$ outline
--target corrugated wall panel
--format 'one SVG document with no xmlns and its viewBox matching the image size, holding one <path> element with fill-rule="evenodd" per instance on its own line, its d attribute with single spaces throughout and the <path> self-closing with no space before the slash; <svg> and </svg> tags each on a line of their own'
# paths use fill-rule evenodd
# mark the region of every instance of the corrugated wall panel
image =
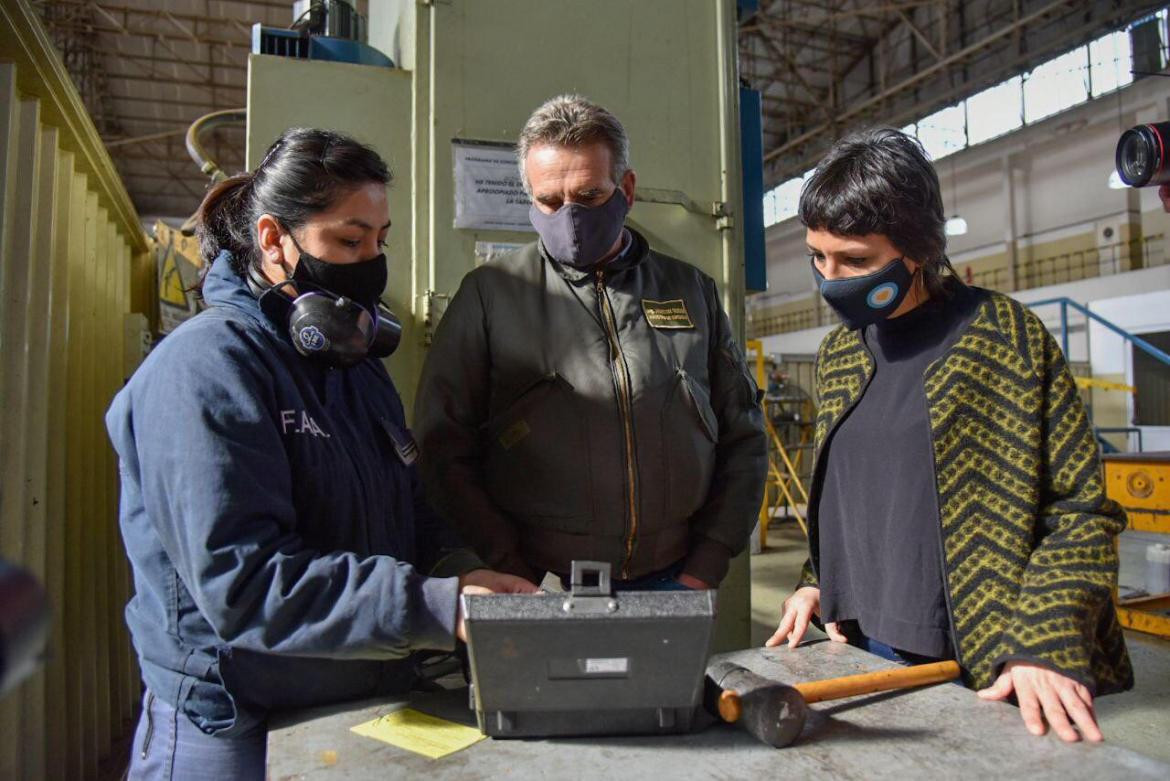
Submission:
<svg viewBox="0 0 1170 781">
<path fill-rule="evenodd" d="M 0 391 L 0 411 L 9 403 L 18 403 L 13 397 L 13 361 L 17 347 L 21 343 L 23 311 L 9 309 L 9 304 L 17 299 L 23 267 L 6 260 L 20 249 L 21 235 L 13 228 L 16 212 L 20 144 L 19 101 L 15 86 L 15 70 L 10 67 L 0 67 L 0 172 L 0 224 L 0 254 L 6 259 L 0 265 Z M 23 525 L 18 514 L 20 484 L 13 473 L 14 460 L 5 456 L 0 463 L 0 554 L 22 559 L 24 554 L 22 537 Z M 0 776 L 6 776 L 6 769 L 19 770 L 15 755 L 19 750 L 20 703 L 18 694 L 9 698 L 0 711 Z M 20 456 L 21 446 L 13 427 L 18 418 L 4 414 L 0 419 L 0 437 L 4 451 Z"/>
<path fill-rule="evenodd" d="M 73 154 L 59 151 L 56 129 L 50 131 L 55 140 L 45 146 L 57 149 L 53 206 L 54 224 L 51 233 L 53 243 L 46 260 L 52 265 L 47 310 L 57 314 L 46 318 L 49 328 L 49 371 L 46 396 L 48 402 L 47 441 L 47 466 L 48 480 L 46 501 L 47 543 L 46 585 L 51 604 L 58 606 L 53 615 L 52 634 L 58 640 L 46 663 L 46 723 L 51 725 L 46 742 L 46 778 L 68 778 L 68 720 L 64 640 L 66 636 L 64 602 L 66 573 L 65 538 L 66 494 L 66 337 L 67 317 L 59 315 L 68 308 L 68 264 L 70 239 L 73 168 Z"/>
<path fill-rule="evenodd" d="M 46 250 L 51 243 L 53 189 L 55 184 L 56 148 L 46 145 L 46 133 L 38 121 L 27 126 L 30 143 L 35 145 L 35 156 L 28 161 L 27 172 L 35 182 L 30 206 L 32 211 L 28 225 L 31 238 L 27 279 L 26 314 L 26 349 L 24 386 L 26 413 L 23 421 L 25 452 L 24 458 L 26 563 L 43 583 L 47 576 L 45 499 L 47 484 L 46 466 L 48 413 L 46 399 L 48 356 L 47 343 L 47 292 L 52 268 Z M 33 678 L 25 688 L 22 721 L 25 731 L 23 748 L 25 775 L 36 778 L 46 778 L 46 736 L 48 729 L 45 717 L 47 681 L 43 674 Z"/>
<path fill-rule="evenodd" d="M 142 686 L 121 613 L 132 586 L 117 527 L 117 464 L 103 427 L 102 414 L 126 377 L 125 321 L 133 306 L 149 314 L 153 276 L 147 243 L 123 187 L 50 42 L 24 0 L 0 3 L 0 266 L 0 555 L 30 569 L 45 583 L 53 610 L 50 652 L 44 668 L 0 701 L 0 779 L 94 778 L 113 744 L 129 732 Z"/>
<path fill-rule="evenodd" d="M 84 654 L 82 624 L 83 606 L 82 601 L 84 576 L 80 562 L 83 556 L 82 526 L 68 521 L 80 515 L 84 499 L 84 449 L 81 430 L 71 412 L 80 408 L 83 391 L 83 379 L 80 375 L 83 329 L 80 303 L 86 283 L 83 275 L 85 248 L 85 206 L 88 189 L 85 173 L 74 171 L 70 188 L 68 249 L 66 262 L 69 281 L 66 314 L 66 455 L 66 493 L 64 566 L 66 573 L 65 588 L 61 608 L 65 615 L 65 633 L 54 646 L 65 655 L 66 669 L 68 752 L 70 778 L 86 777 L 84 728 L 93 722 L 83 703 L 93 701 L 85 695 L 85 682 L 89 677 L 83 667 Z"/>
</svg>

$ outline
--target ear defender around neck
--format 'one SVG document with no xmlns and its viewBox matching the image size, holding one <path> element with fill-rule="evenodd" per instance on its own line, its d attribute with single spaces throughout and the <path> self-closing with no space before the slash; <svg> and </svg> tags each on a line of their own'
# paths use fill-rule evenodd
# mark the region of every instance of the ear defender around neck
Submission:
<svg viewBox="0 0 1170 781">
<path fill-rule="evenodd" d="M 285 324 L 294 347 L 300 354 L 320 363 L 338 368 L 349 368 L 370 357 L 386 358 L 396 350 L 401 340 L 402 327 L 400 319 L 379 302 L 372 311 L 346 297 L 337 295 L 308 282 L 287 280 L 276 284 L 271 283 L 256 266 L 249 264 L 245 277 L 246 284 L 267 316 Z M 298 294 L 294 297 L 282 290 L 297 284 Z"/>
</svg>

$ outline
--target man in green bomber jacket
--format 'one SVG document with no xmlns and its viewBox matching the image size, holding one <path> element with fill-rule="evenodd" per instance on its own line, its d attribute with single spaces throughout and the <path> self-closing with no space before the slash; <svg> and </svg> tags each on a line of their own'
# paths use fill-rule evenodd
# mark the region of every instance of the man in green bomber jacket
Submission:
<svg viewBox="0 0 1170 781">
<path fill-rule="evenodd" d="M 945 255 L 944 214 L 937 175 L 917 141 L 894 129 L 875 129 L 839 140 L 804 186 L 799 204 L 814 277 L 844 324 L 825 337 L 818 354 L 814 474 L 808 512 L 810 556 L 769 645 L 797 645 L 816 615 L 833 641 L 852 643 L 890 659 L 910 664 L 956 658 L 966 683 L 986 699 L 1016 698 L 1027 729 L 1038 736 L 1049 726 L 1064 740 L 1102 740 L 1093 710 L 1093 697 L 1133 687 L 1132 670 L 1112 601 L 1117 575 L 1116 535 L 1125 527 L 1124 512 L 1105 495 L 1098 448 L 1066 360 L 1047 328 L 1030 310 L 1007 296 L 962 284 Z"/>
<path fill-rule="evenodd" d="M 526 122 L 517 148 L 521 177 L 533 200 L 529 216 L 541 239 L 469 272 L 444 314 L 422 372 L 416 410 L 421 475 L 438 510 L 493 567 L 539 582 L 549 572 L 566 579 L 573 559 L 609 562 L 616 589 L 716 588 L 727 572 L 730 558 L 744 549 L 761 505 L 767 453 L 757 389 L 736 343 L 713 280 L 691 265 L 655 252 L 640 233 L 624 224 L 636 190 L 626 134 L 615 115 L 577 95 L 549 99 Z"/>
</svg>

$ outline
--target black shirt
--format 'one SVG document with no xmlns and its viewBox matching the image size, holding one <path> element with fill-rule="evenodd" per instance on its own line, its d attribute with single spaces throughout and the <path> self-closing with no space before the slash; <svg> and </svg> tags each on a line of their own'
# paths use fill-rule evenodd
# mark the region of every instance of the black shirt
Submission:
<svg viewBox="0 0 1170 781">
<path fill-rule="evenodd" d="M 928 367 L 954 345 L 986 294 L 957 284 L 950 298 L 928 301 L 905 315 L 866 327 L 861 336 L 876 362 L 874 374 L 855 408 L 842 419 L 828 445 L 826 468 L 819 500 L 819 572 L 822 618 L 826 621 L 856 620 L 863 634 L 898 649 L 933 657 L 953 657 L 942 570 L 941 531 L 933 452 L 923 378 Z"/>
</svg>

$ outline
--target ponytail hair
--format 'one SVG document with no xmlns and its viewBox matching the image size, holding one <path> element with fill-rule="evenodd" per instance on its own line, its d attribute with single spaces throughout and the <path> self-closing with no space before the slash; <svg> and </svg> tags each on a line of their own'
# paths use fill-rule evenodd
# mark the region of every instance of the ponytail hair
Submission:
<svg viewBox="0 0 1170 781">
<path fill-rule="evenodd" d="M 196 231 L 205 267 L 210 265 L 221 251 L 230 251 L 234 259 L 248 259 L 254 246 L 253 229 L 248 220 L 251 214 L 251 189 L 254 173 L 242 172 L 212 186 L 205 196 L 197 213 Z M 237 271 L 245 269 L 243 264 Z"/>
<path fill-rule="evenodd" d="M 376 151 L 344 134 L 323 129 L 289 128 L 269 148 L 254 172 L 240 173 L 214 185 L 205 196 L 196 215 L 196 232 L 206 269 L 225 250 L 229 252 L 232 269 L 243 277 L 249 265 L 258 265 L 256 223 L 260 216 L 268 213 L 289 231 L 299 228 L 316 214 L 329 209 L 342 197 L 367 184 L 390 184 L 393 175 Z"/>
</svg>

